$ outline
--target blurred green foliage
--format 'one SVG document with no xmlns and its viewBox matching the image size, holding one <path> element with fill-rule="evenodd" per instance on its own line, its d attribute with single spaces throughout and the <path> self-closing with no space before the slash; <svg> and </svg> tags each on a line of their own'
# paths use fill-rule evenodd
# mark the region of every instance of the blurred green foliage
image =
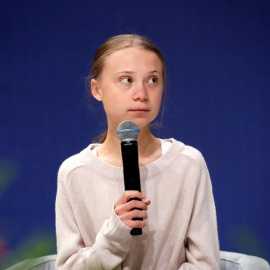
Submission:
<svg viewBox="0 0 270 270">
<path fill-rule="evenodd" d="M 56 249 L 55 236 L 42 231 L 33 233 L 30 235 L 25 237 L 16 247 L 11 249 L 8 244 L 8 239 L 5 238 L 5 232 L 0 230 L 0 270 L 5 269 L 19 262 L 30 258 L 34 258 L 42 256 L 56 253 Z M 18 165 L 16 162 L 12 162 L 6 159 L 2 159 L 0 162 L 0 200 L 3 195 L 14 182 L 19 174 Z M 23 268 L 27 267 L 26 263 Z"/>
<path fill-rule="evenodd" d="M 0 160 L 0 198 L 6 190 L 15 180 L 18 174 L 18 168 L 17 164 L 6 159 L 2 159 L 4 160 Z"/>
<path fill-rule="evenodd" d="M 261 258 L 267 259 L 267 253 L 259 236 L 254 229 L 249 226 L 245 225 L 241 226 L 237 226 L 233 229 L 232 238 L 237 249 L 242 253 L 254 256 L 263 257 Z"/>
<path fill-rule="evenodd" d="M 55 254 L 55 236 L 53 235 L 42 233 L 35 233 L 30 236 L 11 252 L 8 252 L 7 254 L 0 263 L 0 269 L 4 269 L 24 260 L 32 258 L 35 258 L 46 255 Z"/>
</svg>

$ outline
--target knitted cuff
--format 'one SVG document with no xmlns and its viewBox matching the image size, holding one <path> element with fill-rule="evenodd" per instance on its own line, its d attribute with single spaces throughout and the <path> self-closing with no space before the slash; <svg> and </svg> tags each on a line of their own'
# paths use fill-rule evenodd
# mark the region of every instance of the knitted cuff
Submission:
<svg viewBox="0 0 270 270">
<path fill-rule="evenodd" d="M 103 226 L 103 232 L 106 237 L 114 241 L 119 242 L 125 242 L 130 240 L 132 236 L 130 234 L 131 228 L 125 225 L 116 214 L 113 208 L 112 214 L 110 219 L 106 220 Z"/>
</svg>

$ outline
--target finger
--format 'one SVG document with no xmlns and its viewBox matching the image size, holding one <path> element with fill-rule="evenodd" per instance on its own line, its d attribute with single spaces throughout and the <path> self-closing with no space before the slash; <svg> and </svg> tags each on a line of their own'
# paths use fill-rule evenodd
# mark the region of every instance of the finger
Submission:
<svg viewBox="0 0 270 270">
<path fill-rule="evenodd" d="M 143 220 L 128 220 L 122 223 L 126 224 L 125 225 L 131 228 L 142 228 L 146 226 L 146 222 Z"/>
<path fill-rule="evenodd" d="M 131 220 L 135 218 L 139 218 L 146 219 L 148 218 L 147 212 L 145 211 L 143 211 L 135 209 L 129 212 L 126 212 L 119 215 L 118 215 L 120 219 L 124 222 L 124 221 Z"/>
<path fill-rule="evenodd" d="M 117 203 L 125 203 L 131 198 L 136 198 L 134 197 L 141 199 L 145 199 L 145 195 L 144 197 L 141 192 L 134 190 L 127 190 L 129 191 L 125 191 L 118 200 Z"/>
<path fill-rule="evenodd" d="M 129 220 L 123 223 L 125 224 L 125 225 L 131 228 L 142 228 L 146 226 L 146 223 L 143 219 L 142 221 L 140 220 L 132 221 L 134 220 Z"/>
<path fill-rule="evenodd" d="M 117 215 L 119 215 L 124 212 L 128 212 L 135 208 L 137 208 L 143 210 L 147 210 L 148 208 L 147 204 L 143 201 L 132 200 L 124 204 L 116 205 L 114 210 Z"/>
<path fill-rule="evenodd" d="M 143 201 L 132 200 L 128 202 L 125 205 L 125 206 L 127 210 L 128 211 L 133 210 L 131 209 L 138 208 L 143 210 L 147 210 L 148 208 L 147 204 Z"/>
<path fill-rule="evenodd" d="M 147 201 L 145 201 L 145 203 L 147 206 L 151 204 L 151 201 L 149 200 Z"/>
</svg>

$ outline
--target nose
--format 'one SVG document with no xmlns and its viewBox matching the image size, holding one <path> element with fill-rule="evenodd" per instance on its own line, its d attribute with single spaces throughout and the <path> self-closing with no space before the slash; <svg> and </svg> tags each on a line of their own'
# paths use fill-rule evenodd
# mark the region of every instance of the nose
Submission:
<svg viewBox="0 0 270 270">
<path fill-rule="evenodd" d="M 144 84 L 143 83 L 135 85 L 134 93 L 133 94 L 133 98 L 134 100 L 138 100 L 143 101 L 148 100 L 148 93 L 146 88 Z"/>
</svg>

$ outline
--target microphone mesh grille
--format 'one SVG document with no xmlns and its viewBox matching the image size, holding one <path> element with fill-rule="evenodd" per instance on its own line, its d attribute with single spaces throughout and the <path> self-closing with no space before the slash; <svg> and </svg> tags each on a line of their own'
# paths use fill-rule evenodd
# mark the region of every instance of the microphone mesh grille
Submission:
<svg viewBox="0 0 270 270">
<path fill-rule="evenodd" d="M 134 121 L 127 120 L 122 122 L 118 125 L 117 131 L 117 135 L 120 141 L 130 141 L 128 140 L 136 141 L 139 135 L 140 130 L 136 123 L 132 122 Z"/>
</svg>

